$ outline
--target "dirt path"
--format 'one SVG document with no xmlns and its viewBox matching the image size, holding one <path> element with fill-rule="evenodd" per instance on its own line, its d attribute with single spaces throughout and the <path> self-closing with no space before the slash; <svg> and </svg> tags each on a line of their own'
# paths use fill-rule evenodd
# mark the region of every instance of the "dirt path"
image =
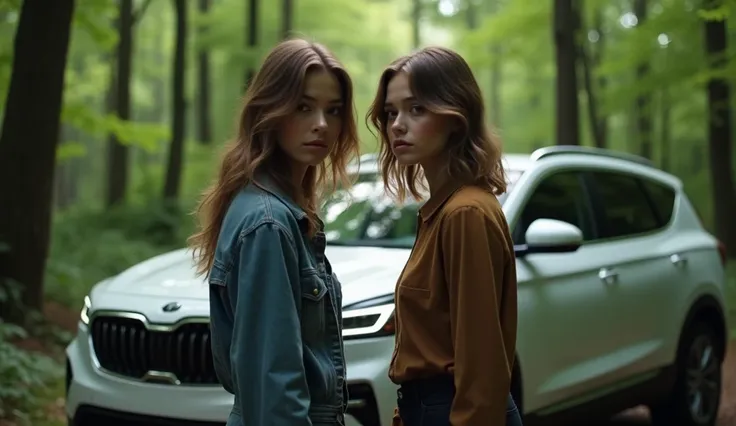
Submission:
<svg viewBox="0 0 736 426">
<path fill-rule="evenodd" d="M 728 350 L 727 359 L 723 369 L 723 380 L 724 378 L 721 406 L 718 426 L 736 426 L 736 341 L 732 340 Z"/>
<path fill-rule="evenodd" d="M 80 312 L 70 310 L 62 305 L 55 302 L 46 302 L 44 306 L 44 317 L 48 323 L 54 324 L 62 329 L 71 333 L 76 333 L 78 323 L 80 316 Z"/>
<path fill-rule="evenodd" d="M 726 360 L 723 366 L 723 378 L 721 404 L 719 413 L 718 426 L 736 426 L 736 341 L 732 340 L 728 349 Z M 639 407 L 628 411 L 617 418 L 606 424 L 600 426 L 629 426 L 650 425 L 648 409 L 643 407 Z"/>
<path fill-rule="evenodd" d="M 64 408 L 64 395 L 54 395 L 50 396 L 40 395 L 45 403 L 40 412 L 32 414 L 32 424 L 42 426 L 61 426 L 66 424 L 66 416 Z M 70 333 L 76 333 L 79 316 L 79 312 L 67 308 L 55 302 L 47 302 L 44 306 L 43 313 L 46 323 L 56 326 L 61 330 Z M 17 346 L 28 351 L 37 352 L 54 358 L 62 363 L 63 348 L 56 343 L 50 343 L 43 338 L 35 337 L 30 337 L 21 341 L 13 342 Z M 0 418 L 0 426 L 18 426 L 24 424 Z"/>
</svg>

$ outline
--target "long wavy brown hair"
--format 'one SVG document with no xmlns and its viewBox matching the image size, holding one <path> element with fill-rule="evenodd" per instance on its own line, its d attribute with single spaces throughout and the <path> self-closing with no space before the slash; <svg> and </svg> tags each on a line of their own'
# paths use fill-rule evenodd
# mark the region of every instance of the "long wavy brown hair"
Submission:
<svg viewBox="0 0 736 426">
<path fill-rule="evenodd" d="M 420 105 L 434 113 L 455 117 L 461 124 L 461 130 L 451 135 L 447 145 L 447 171 L 450 176 L 463 182 L 476 184 L 499 196 L 506 191 L 507 184 L 502 161 L 502 149 L 500 141 L 491 131 L 485 120 L 485 109 L 481 91 L 469 65 L 458 53 L 444 47 L 427 47 L 409 55 L 403 56 L 391 63 L 381 75 L 376 96 L 365 119 L 379 132 L 380 144 L 379 162 L 387 192 L 402 202 L 410 195 L 417 200 L 422 198 L 419 188 L 426 189 L 420 165 L 405 166 L 398 163 L 391 150 L 388 135 L 389 129 L 387 113 L 384 108 L 389 80 L 400 71 L 408 75 L 412 94 Z"/>
<path fill-rule="evenodd" d="M 195 214 L 198 220 L 199 230 L 188 239 L 197 267 L 197 273 L 208 275 L 213 264 L 215 251 L 223 220 L 231 202 L 236 194 L 253 179 L 257 173 L 265 172 L 306 211 L 309 221 L 309 233 L 313 235 L 316 230 L 320 193 L 350 184 L 346 170 L 349 162 L 358 155 L 359 143 L 354 105 L 352 81 L 343 66 L 325 46 L 296 38 L 281 42 L 271 50 L 247 88 L 237 126 L 237 137 L 225 147 L 217 179 L 204 192 Z M 291 169 L 285 166 L 284 153 L 277 147 L 277 132 L 283 120 L 296 111 L 305 89 L 305 81 L 308 73 L 319 69 L 326 70 L 334 74 L 340 83 L 343 104 L 342 113 L 342 127 L 335 147 L 330 153 L 327 161 L 317 166 L 308 167 L 301 188 L 294 188 L 290 178 Z"/>
</svg>

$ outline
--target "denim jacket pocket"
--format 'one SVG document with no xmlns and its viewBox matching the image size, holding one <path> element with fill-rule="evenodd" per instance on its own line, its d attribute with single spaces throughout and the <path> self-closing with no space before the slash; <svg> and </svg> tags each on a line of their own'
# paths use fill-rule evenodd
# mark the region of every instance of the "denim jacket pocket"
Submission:
<svg viewBox="0 0 736 426">
<path fill-rule="evenodd" d="M 301 315 L 301 325 L 303 333 L 307 341 L 315 342 L 315 339 L 319 339 L 324 335 L 326 326 L 325 305 L 325 296 L 328 292 L 327 286 L 322 278 L 320 278 L 316 271 L 302 272 L 300 279 L 301 283 L 301 302 L 302 306 Z"/>
</svg>

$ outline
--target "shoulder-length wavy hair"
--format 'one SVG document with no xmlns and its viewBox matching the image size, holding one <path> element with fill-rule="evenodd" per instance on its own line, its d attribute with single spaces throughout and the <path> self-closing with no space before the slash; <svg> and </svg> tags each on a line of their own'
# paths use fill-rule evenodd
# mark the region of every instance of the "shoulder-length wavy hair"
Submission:
<svg viewBox="0 0 736 426">
<path fill-rule="evenodd" d="M 359 145 L 351 79 L 342 65 L 325 46 L 300 39 L 290 39 L 280 43 L 271 50 L 247 88 L 237 126 L 237 137 L 225 147 L 217 179 L 204 193 L 196 211 L 199 228 L 188 240 L 196 262 L 198 274 L 208 274 L 213 264 L 215 251 L 223 220 L 233 198 L 242 188 L 252 181 L 257 173 L 265 172 L 306 211 L 309 219 L 309 232 L 312 236 L 316 231 L 320 194 L 330 190 L 327 184 L 330 180 L 332 191 L 339 185 L 350 185 L 346 171 L 348 163 L 358 154 Z M 290 178 L 291 169 L 285 166 L 283 154 L 277 144 L 278 129 L 285 119 L 296 110 L 304 93 L 306 76 L 312 70 L 326 70 L 335 75 L 340 84 L 343 104 L 342 113 L 342 127 L 335 147 L 330 154 L 327 162 L 308 168 L 301 188 L 294 188 Z"/>
<path fill-rule="evenodd" d="M 390 64 L 381 76 L 376 96 L 365 119 L 379 132 L 380 142 L 379 160 L 386 190 L 401 202 L 410 194 L 416 201 L 422 198 L 419 188 L 426 189 L 421 168 L 417 165 L 404 166 L 399 164 L 391 150 L 388 135 L 389 129 L 387 113 L 384 108 L 389 80 L 402 71 L 408 75 L 412 94 L 418 103 L 433 113 L 454 117 L 461 125 L 461 130 L 451 135 L 447 145 L 447 171 L 454 179 L 482 186 L 498 196 L 506 191 L 507 184 L 502 163 L 502 150 L 500 142 L 491 132 L 485 121 L 485 109 L 481 91 L 469 65 L 458 53 L 444 47 L 429 47 L 399 58 Z"/>
</svg>

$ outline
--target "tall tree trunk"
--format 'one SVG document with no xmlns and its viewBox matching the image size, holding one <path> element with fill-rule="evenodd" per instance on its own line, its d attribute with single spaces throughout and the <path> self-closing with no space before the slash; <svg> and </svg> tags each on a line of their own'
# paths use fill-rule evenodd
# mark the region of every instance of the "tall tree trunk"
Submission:
<svg viewBox="0 0 736 426">
<path fill-rule="evenodd" d="M 65 73 L 72 18 L 75 2 L 71 0 L 26 0 L 22 3 L 20 16 L 14 42 L 14 57 L 0 140 L 0 241 L 10 248 L 0 252 L 0 274 L 6 282 L 15 282 L 22 286 L 22 305 L 32 310 L 40 310 L 43 302 L 43 282 L 50 236 L 54 165 L 59 136 Z M 0 316 L 22 322 L 27 318 L 28 310 L 19 307 L 11 301 L 0 307 Z"/>
<path fill-rule="evenodd" d="M 660 165 L 663 170 L 670 171 L 671 167 L 671 100 L 670 93 L 668 88 L 664 88 L 661 92 L 660 113 L 661 113 L 660 122 L 661 127 L 660 134 Z"/>
<path fill-rule="evenodd" d="M 169 79 L 167 76 L 160 76 L 155 79 L 153 87 L 153 96 L 155 121 L 159 123 L 166 123 L 171 115 L 168 89 Z M 168 32 L 161 26 L 156 27 L 156 36 L 157 42 L 155 43 L 153 64 L 162 69 L 167 66 L 167 54 L 169 50 L 165 35 Z M 163 160 L 159 156 L 156 160 Z"/>
<path fill-rule="evenodd" d="M 172 139 L 170 145 L 164 190 L 164 199 L 168 201 L 177 201 L 180 188 L 183 163 L 186 107 L 185 94 L 185 84 L 187 25 L 187 0 L 174 0 L 176 15 L 176 43 L 173 67 L 172 118 Z"/>
<path fill-rule="evenodd" d="M 736 188 L 734 184 L 733 171 L 731 162 L 732 154 L 731 100 L 729 83 L 722 77 L 711 78 L 707 85 L 708 119 L 708 138 L 711 178 L 713 189 L 715 232 L 718 238 L 729 248 L 730 257 L 736 258 L 736 211 Z M 706 21 L 705 26 L 705 38 L 706 50 L 713 69 L 721 70 L 727 66 L 727 31 L 726 20 L 719 21 Z M 720 2 L 712 0 L 704 0 L 706 9 L 715 7 Z"/>
<path fill-rule="evenodd" d="M 466 12 L 466 26 L 468 30 L 473 30 L 477 29 L 478 23 L 478 11 L 476 6 L 473 0 L 465 0 Z"/>
<path fill-rule="evenodd" d="M 52 216 L 55 211 L 65 209 L 70 203 L 69 191 L 67 185 L 69 180 L 68 178 L 70 170 L 69 167 L 69 160 L 65 161 L 55 161 L 55 167 L 53 181 L 53 189 Z M 60 131 L 57 150 L 62 149 L 65 144 L 70 140 L 71 129 L 69 125 L 61 123 L 60 127 Z"/>
<path fill-rule="evenodd" d="M 602 7 L 599 6 L 596 11 L 594 21 L 594 29 L 598 35 L 598 39 L 592 61 L 592 68 L 597 69 L 602 62 L 603 55 L 605 51 L 606 41 L 606 37 L 603 26 L 603 14 Z M 608 144 L 608 118 L 606 114 L 597 109 L 597 121 L 596 126 L 599 136 L 599 147 L 606 148 Z M 597 79 L 597 85 L 598 101 L 603 98 L 602 94 L 604 94 L 608 83 L 606 76 L 602 75 Z M 600 101 L 598 105 L 600 108 Z"/>
<path fill-rule="evenodd" d="M 501 103 L 502 73 L 502 47 L 497 43 L 493 43 L 489 48 L 489 54 L 491 55 L 490 78 L 490 88 L 489 92 L 490 102 L 489 114 L 492 125 L 496 127 L 501 127 L 502 101 Z M 489 14 L 493 15 L 498 12 L 500 0 L 487 0 Z"/>
<path fill-rule="evenodd" d="M 421 30 L 420 26 L 421 16 L 421 0 L 412 0 L 412 47 L 417 50 L 421 44 Z"/>
<path fill-rule="evenodd" d="M 638 95 L 635 104 L 637 130 L 640 147 L 640 154 L 646 158 L 653 159 L 653 138 L 652 125 L 651 96 L 648 92 Z M 634 13 L 637 17 L 638 22 L 637 27 L 642 25 L 648 20 L 648 13 L 647 0 L 634 0 Z M 650 72 L 650 66 L 648 61 L 644 59 L 637 67 L 636 74 L 640 85 L 643 85 L 642 81 L 648 77 Z"/>
<path fill-rule="evenodd" d="M 68 162 L 62 162 L 56 161 L 53 180 L 53 193 L 52 212 L 55 210 L 63 210 L 68 205 L 69 200 L 67 184 L 69 171 Z M 64 144 L 67 143 L 69 131 L 68 129 L 68 125 L 61 124 L 61 128 L 58 143 L 57 150 L 63 147 Z"/>
<path fill-rule="evenodd" d="M 204 46 L 200 48 L 198 55 L 198 84 L 199 88 L 198 107 L 198 138 L 200 142 L 205 145 L 211 144 L 212 140 L 211 115 L 210 105 L 211 105 L 210 97 L 211 93 L 210 88 L 210 63 L 209 48 Z M 203 15 L 208 14 L 211 6 L 211 0 L 199 0 L 199 12 Z M 208 32 L 209 28 L 204 27 L 200 27 L 199 33 L 202 37 Z"/>
<path fill-rule="evenodd" d="M 291 36 L 293 28 L 294 1 L 295 0 L 282 0 L 282 24 L 281 35 L 284 40 Z"/>
<path fill-rule="evenodd" d="M 76 158 L 68 158 L 63 161 L 57 161 L 55 165 L 54 178 L 54 194 L 53 196 L 55 209 L 63 210 L 73 204 L 76 193 L 75 188 L 76 183 L 74 180 L 74 169 L 78 166 L 74 160 Z M 71 126 L 62 124 L 59 139 L 58 148 L 61 148 L 64 144 L 72 141 L 75 143 L 81 142 L 74 136 L 78 136 L 78 131 Z"/>
<path fill-rule="evenodd" d="M 249 0 L 248 5 L 247 19 L 248 25 L 246 25 L 246 48 L 252 52 L 255 51 L 258 44 L 259 22 L 259 0 Z M 245 86 L 246 88 L 255 74 L 256 63 L 249 63 L 247 66 L 245 78 Z"/>
<path fill-rule="evenodd" d="M 575 36 L 578 28 L 579 19 L 572 0 L 556 0 L 554 4 L 554 27 L 553 25 L 556 56 L 556 136 L 555 143 L 559 145 L 579 145 L 579 120 L 578 87 L 576 67 L 576 59 L 577 53 Z"/>
<path fill-rule="evenodd" d="M 690 174 L 696 175 L 702 172 L 704 167 L 704 153 L 705 149 L 700 143 L 696 142 L 696 143 L 690 146 L 689 164 L 690 168 Z"/>
<path fill-rule="evenodd" d="M 55 207 L 60 210 L 65 209 L 76 202 L 78 194 L 79 177 L 80 175 L 79 171 L 82 166 L 82 161 L 78 158 L 70 158 L 65 161 L 60 162 L 56 161 L 55 168 L 54 182 L 55 187 L 54 191 Z M 59 146 L 71 141 L 82 144 L 85 136 L 78 128 L 67 124 L 62 124 L 60 135 Z M 71 67 L 76 75 L 83 75 L 85 68 L 84 61 L 78 59 L 67 65 Z"/>
<path fill-rule="evenodd" d="M 117 22 L 119 37 L 116 53 L 116 69 L 111 75 L 111 81 L 110 88 L 114 93 L 111 98 L 114 102 L 115 115 L 121 120 L 126 121 L 130 120 L 131 109 L 130 86 L 132 68 L 133 34 L 134 15 L 133 0 L 121 0 L 119 14 Z M 124 201 L 128 182 L 129 152 L 128 146 L 121 143 L 115 134 L 110 133 L 108 143 L 108 154 L 106 206 L 111 207 Z"/>
<path fill-rule="evenodd" d="M 535 71 L 534 67 L 528 67 L 527 74 L 525 79 L 527 82 L 528 87 L 539 87 L 543 84 L 544 78 L 540 76 L 538 72 Z M 537 114 L 541 110 L 542 98 L 538 91 L 534 91 L 529 101 L 528 107 L 531 114 Z M 532 152 L 537 149 L 544 147 L 549 141 L 540 139 L 537 134 L 530 142 Z"/>
<path fill-rule="evenodd" d="M 490 118 L 494 126 L 501 127 L 502 115 L 502 65 L 502 54 L 501 47 L 497 45 L 491 46 L 491 54 L 493 55 L 494 59 L 491 65 L 490 84 Z"/>
<path fill-rule="evenodd" d="M 592 66 L 589 53 L 584 43 L 578 47 L 579 51 L 579 56 L 583 73 L 583 79 L 585 91 L 587 99 L 590 127 L 595 147 L 605 148 L 605 142 L 603 138 L 602 131 L 599 125 L 600 124 L 596 92 L 593 83 L 592 70 Z"/>
</svg>

